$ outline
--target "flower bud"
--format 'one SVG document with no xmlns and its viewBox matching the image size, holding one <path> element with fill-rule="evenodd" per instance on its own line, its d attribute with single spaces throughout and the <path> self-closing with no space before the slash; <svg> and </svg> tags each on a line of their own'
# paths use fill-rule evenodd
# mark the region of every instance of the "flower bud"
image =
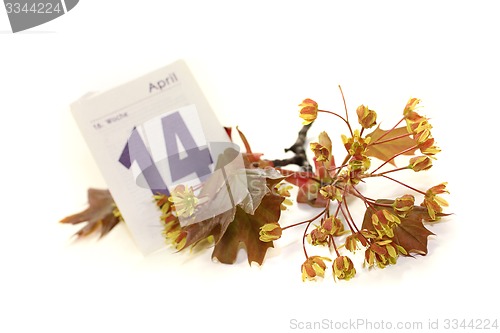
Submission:
<svg viewBox="0 0 500 333">
<path fill-rule="evenodd" d="M 299 116 L 304 120 L 303 123 L 305 125 L 312 123 L 317 117 L 318 109 L 318 105 L 314 100 L 310 99 L 304 99 L 301 104 L 299 104 L 300 109 L 299 112 Z"/>
<path fill-rule="evenodd" d="M 320 245 L 327 245 L 328 243 L 328 233 L 322 228 L 318 226 L 316 229 L 312 230 L 307 239 L 311 244 L 315 246 Z"/>
<path fill-rule="evenodd" d="M 356 272 L 352 261 L 349 257 L 345 256 L 338 256 L 334 261 L 332 266 L 334 279 L 343 279 L 348 280 L 355 276 Z"/>
<path fill-rule="evenodd" d="M 418 156 L 410 159 L 408 167 L 414 171 L 417 172 L 430 169 L 432 166 L 432 160 L 427 156 Z"/>
<path fill-rule="evenodd" d="M 323 221 L 322 227 L 325 231 L 327 233 L 330 235 L 335 236 L 340 236 L 344 234 L 345 232 L 344 225 L 340 219 L 336 217 L 329 217 Z"/>
<path fill-rule="evenodd" d="M 363 105 L 360 105 L 357 109 L 356 111 L 358 116 L 358 121 L 360 125 L 364 128 L 370 128 L 376 125 L 376 121 L 377 115 L 375 111 L 368 109 L 368 107 Z"/>
<path fill-rule="evenodd" d="M 314 280 L 318 277 L 324 277 L 324 273 L 326 268 L 325 260 L 331 261 L 329 258 L 317 256 L 312 256 L 307 258 L 305 262 L 301 265 L 302 275 L 302 280 L 305 281 L 306 279 L 310 280 Z"/>
<path fill-rule="evenodd" d="M 313 151 L 316 158 L 316 161 L 320 162 L 321 161 L 328 161 L 330 156 L 330 151 L 325 147 L 318 143 L 314 142 L 315 143 L 310 143 L 310 149 Z"/>
</svg>

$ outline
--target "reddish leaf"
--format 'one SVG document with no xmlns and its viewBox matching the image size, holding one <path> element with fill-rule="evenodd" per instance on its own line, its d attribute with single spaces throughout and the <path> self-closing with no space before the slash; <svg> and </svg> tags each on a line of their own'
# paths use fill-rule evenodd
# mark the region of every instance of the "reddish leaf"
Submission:
<svg viewBox="0 0 500 333">
<path fill-rule="evenodd" d="M 317 207 L 321 208 L 326 206 L 326 205 L 330 199 L 326 198 L 319 192 L 320 188 L 319 183 L 311 179 L 307 179 L 309 180 L 300 187 L 297 196 L 297 203 L 306 203 L 313 207 Z"/>
<path fill-rule="evenodd" d="M 294 185 L 299 186 L 299 187 L 312 181 L 311 178 L 315 178 L 315 174 L 311 172 L 298 172 L 285 169 L 278 169 L 282 175 L 286 176 L 285 181 L 286 181 Z"/>
<path fill-rule="evenodd" d="M 226 133 L 231 141 L 232 141 L 232 128 L 230 127 L 224 127 L 224 129 L 226 132 Z"/>
<path fill-rule="evenodd" d="M 115 207 L 113 199 L 109 191 L 89 188 L 88 191 L 88 201 L 89 207 L 83 211 L 79 213 L 66 217 L 60 221 L 61 223 L 76 224 L 87 222 L 87 225 L 78 231 L 75 235 L 81 238 L 89 235 L 95 232 L 100 232 L 100 237 L 102 237 L 112 230 L 121 220 L 112 213 Z"/>
<path fill-rule="evenodd" d="M 371 142 L 366 151 L 366 155 L 385 161 L 392 158 L 395 155 L 405 150 L 410 149 L 402 155 L 413 155 L 417 148 L 409 149 L 416 145 L 416 141 L 409 136 L 403 136 L 409 133 L 408 132 L 406 127 L 400 127 L 390 131 L 382 130 L 379 125 L 373 132 L 367 135 L 367 137 L 371 137 Z M 394 165 L 396 165 L 393 159 L 388 162 Z M 382 143 L 372 144 L 376 143 L 379 138 Z M 393 141 L 389 141 L 390 139 L 394 139 Z"/>
</svg>

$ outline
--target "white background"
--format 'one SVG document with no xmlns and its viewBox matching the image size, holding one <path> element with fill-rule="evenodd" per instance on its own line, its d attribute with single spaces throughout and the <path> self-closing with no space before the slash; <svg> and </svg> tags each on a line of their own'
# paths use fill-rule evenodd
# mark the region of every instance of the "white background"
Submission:
<svg viewBox="0 0 500 333">
<path fill-rule="evenodd" d="M 499 78 L 498 11 L 494 1 L 366 1 L 110 1 L 82 0 L 71 12 L 51 22 L 22 33 L 12 34 L 5 11 L 0 9 L 0 133 L 2 210 L 0 228 L 0 331 L 98 332 L 115 331 L 136 332 L 203 331 L 289 331 L 291 318 L 301 321 L 366 319 L 374 321 L 423 321 L 425 328 L 429 319 L 464 318 L 491 319 L 498 315 L 497 238 L 499 234 L 496 171 Z M 438 236 L 430 237 L 428 257 L 401 258 L 396 266 L 367 272 L 357 261 L 358 275 L 352 281 L 335 283 L 330 275 L 319 283 L 302 283 L 299 273 L 303 261 L 298 231 L 284 235 L 261 267 L 247 265 L 243 252 L 233 267 L 210 262 L 210 252 L 171 254 L 167 251 L 143 258 L 123 225 L 102 240 L 71 241 L 71 235 L 79 229 L 57 223 L 58 219 L 85 208 L 87 187 L 106 187 L 69 111 L 69 104 L 88 91 L 106 89 L 163 66 L 179 58 L 185 58 L 223 125 L 241 127 L 256 150 L 271 158 L 282 157 L 282 149 L 292 144 L 301 121 L 297 116 L 297 105 L 306 96 L 317 100 L 322 108 L 344 112 L 337 85 L 342 85 L 352 117 L 359 103 L 375 109 L 386 128 L 398 119 L 409 96 L 422 98 L 423 113 L 432 118 L 436 140 L 443 150 L 433 168 L 412 184 L 425 188 L 448 180 L 452 216 L 430 229 Z M 311 131 L 327 130 L 337 146 L 345 130 L 337 120 L 322 116 Z M 283 224 L 296 222 L 314 212 L 305 208 L 284 214 Z"/>
</svg>

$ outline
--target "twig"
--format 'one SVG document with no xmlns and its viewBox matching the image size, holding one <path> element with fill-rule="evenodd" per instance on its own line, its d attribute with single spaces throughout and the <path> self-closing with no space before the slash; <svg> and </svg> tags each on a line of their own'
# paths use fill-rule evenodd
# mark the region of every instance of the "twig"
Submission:
<svg viewBox="0 0 500 333">
<path fill-rule="evenodd" d="M 277 159 L 272 161 L 275 167 L 280 167 L 292 164 L 299 165 L 302 169 L 302 171 L 308 172 L 312 172 L 312 167 L 309 163 L 307 158 L 305 146 L 307 135 L 307 133 L 312 124 L 304 125 L 299 132 L 295 143 L 289 148 L 285 149 L 285 153 L 291 151 L 296 154 L 292 157 L 287 159 Z"/>
</svg>

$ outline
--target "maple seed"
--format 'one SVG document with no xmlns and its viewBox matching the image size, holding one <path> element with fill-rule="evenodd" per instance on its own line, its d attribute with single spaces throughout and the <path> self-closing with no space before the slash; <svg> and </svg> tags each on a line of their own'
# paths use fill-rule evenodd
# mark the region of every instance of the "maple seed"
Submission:
<svg viewBox="0 0 500 333">
<path fill-rule="evenodd" d="M 299 111 L 299 115 L 304 121 L 303 120 L 303 125 L 307 125 L 311 123 L 317 118 L 318 110 L 318 104 L 314 101 L 308 98 L 303 100 L 301 104 L 299 104 L 300 109 Z"/>
<path fill-rule="evenodd" d="M 282 234 L 282 230 L 278 222 L 272 222 L 274 223 L 270 223 L 264 224 L 261 228 L 260 226 L 259 239 L 263 242 L 270 242 L 276 240 L 280 238 Z"/>
<path fill-rule="evenodd" d="M 338 256 L 334 261 L 332 266 L 334 279 L 345 280 L 349 280 L 356 275 L 356 270 L 352 261 L 349 257 L 345 256 Z"/>
</svg>

